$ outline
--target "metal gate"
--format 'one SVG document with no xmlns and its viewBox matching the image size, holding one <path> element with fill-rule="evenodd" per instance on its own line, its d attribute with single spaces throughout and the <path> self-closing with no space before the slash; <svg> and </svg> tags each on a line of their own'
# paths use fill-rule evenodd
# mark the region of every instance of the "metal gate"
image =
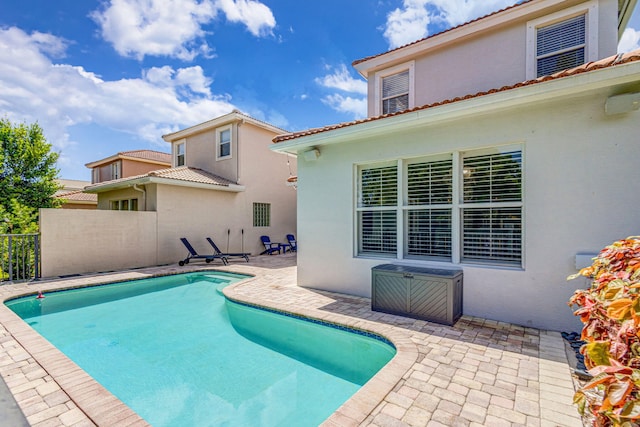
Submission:
<svg viewBox="0 0 640 427">
<path fill-rule="evenodd" d="M 40 251 L 39 234 L 35 233 L 29 234 L 0 234 L 0 283 L 6 283 L 35 280 L 40 278 Z"/>
</svg>

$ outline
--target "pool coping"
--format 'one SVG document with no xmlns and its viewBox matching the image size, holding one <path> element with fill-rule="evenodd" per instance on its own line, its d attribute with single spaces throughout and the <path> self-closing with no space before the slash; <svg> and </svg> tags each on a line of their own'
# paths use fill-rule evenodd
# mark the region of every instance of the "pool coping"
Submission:
<svg viewBox="0 0 640 427">
<path fill-rule="evenodd" d="M 238 262 L 227 266 L 192 264 L 182 267 L 171 265 L 30 283 L 0 286 L 0 301 L 44 290 L 79 287 L 172 274 L 215 270 L 256 276 L 225 288 L 225 296 L 244 302 L 372 332 L 383 336 L 397 347 L 398 353 L 382 370 L 323 422 L 323 426 L 396 425 L 512 425 L 584 427 L 572 401 L 576 386 L 569 367 L 560 332 L 541 330 L 465 315 L 452 327 L 373 311 L 368 298 L 312 289 L 298 284 L 296 274 L 296 255 L 252 257 L 250 263 Z M 50 345 L 3 304 L 0 308 L 0 373 L 28 420 L 34 427 L 65 426 L 148 426 L 146 422 Z M 83 400 L 83 393 L 90 393 L 90 398 Z M 65 379 L 63 369 L 69 369 Z"/>
<path fill-rule="evenodd" d="M 345 327 L 378 335 L 391 342 L 396 349 L 396 354 L 383 368 L 323 422 L 323 426 L 336 426 L 359 425 L 365 420 L 417 360 L 418 350 L 410 338 L 396 330 L 392 326 L 302 307 L 293 308 L 289 305 L 263 301 L 240 294 L 236 290 L 258 279 L 254 274 L 243 271 L 242 265 L 235 264 L 233 269 L 215 266 L 195 266 L 168 271 L 161 269 L 155 272 L 151 268 L 146 271 L 116 273 L 39 282 L 34 282 L 28 285 L 3 285 L 3 293 L 0 297 L 0 323 L 12 337 L 44 371 L 51 382 L 56 383 L 69 398 L 75 407 L 86 416 L 91 423 L 100 426 L 149 426 L 146 421 L 32 328 L 3 303 L 9 300 L 37 294 L 41 291 L 45 293 L 112 284 L 127 281 L 178 274 L 212 271 L 239 273 L 252 276 L 221 289 L 224 295 L 229 300 Z M 7 383 L 11 387 L 11 377 L 0 370 Z M 14 290 L 5 288 L 12 286 Z"/>
</svg>

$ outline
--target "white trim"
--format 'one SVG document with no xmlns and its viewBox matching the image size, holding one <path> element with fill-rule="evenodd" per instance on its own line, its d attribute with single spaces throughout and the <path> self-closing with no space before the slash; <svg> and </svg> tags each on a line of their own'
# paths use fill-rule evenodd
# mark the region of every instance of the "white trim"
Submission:
<svg viewBox="0 0 640 427">
<path fill-rule="evenodd" d="M 233 134 L 233 125 L 228 125 L 216 129 L 215 138 L 216 138 L 215 151 L 216 151 L 215 155 L 216 161 L 221 160 L 227 160 L 233 158 L 233 143 L 234 139 Z M 226 131 L 229 131 L 229 154 L 225 156 L 220 156 L 221 134 Z"/>
<path fill-rule="evenodd" d="M 382 114 L 382 79 L 389 76 L 409 70 L 409 91 L 408 95 L 409 101 L 409 108 L 413 108 L 415 105 L 415 62 L 413 60 L 375 73 L 374 82 L 374 109 L 373 116 L 377 116 Z M 370 117 L 373 114 L 369 114 Z"/>
<path fill-rule="evenodd" d="M 598 1 L 592 0 L 582 4 L 559 11 L 527 22 L 526 33 L 526 79 L 528 80 L 537 78 L 537 29 L 543 27 L 567 20 L 583 14 L 586 15 L 585 29 L 586 33 L 585 38 L 586 45 L 585 50 L 585 63 L 598 60 Z"/>
<path fill-rule="evenodd" d="M 338 128 L 273 144 L 270 149 L 276 152 L 295 154 L 311 146 L 321 146 L 357 141 L 398 131 L 410 126 L 423 126 L 450 120 L 458 120 L 480 113 L 485 114 L 539 102 L 551 101 L 569 96 L 630 83 L 637 82 L 640 71 L 640 62 L 636 61 L 627 64 L 623 64 L 538 83 L 463 100 L 374 120 L 363 121 L 359 123 Z"/>
</svg>

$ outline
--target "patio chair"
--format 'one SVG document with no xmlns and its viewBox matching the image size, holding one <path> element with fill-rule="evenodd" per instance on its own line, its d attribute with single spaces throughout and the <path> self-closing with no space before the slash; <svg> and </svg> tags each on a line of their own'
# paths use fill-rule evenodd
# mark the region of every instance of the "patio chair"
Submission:
<svg viewBox="0 0 640 427">
<path fill-rule="evenodd" d="M 276 252 L 280 255 L 281 248 L 281 244 L 279 243 L 271 242 L 269 236 L 261 236 L 260 238 L 265 248 L 265 250 L 260 255 L 267 254 L 271 255 Z"/>
<path fill-rule="evenodd" d="M 243 258 L 247 262 L 249 262 L 249 257 L 250 253 L 222 253 L 213 240 L 209 237 L 206 238 L 206 239 L 212 247 L 214 250 L 214 254 L 218 255 L 219 256 L 224 256 L 225 258 L 226 259 L 234 257 L 239 257 Z"/>
<path fill-rule="evenodd" d="M 292 234 L 287 234 L 286 237 L 289 243 L 290 247 L 290 251 L 295 252 L 297 252 L 297 242 L 294 235 Z"/>
<path fill-rule="evenodd" d="M 179 238 L 183 244 L 187 249 L 189 253 L 185 259 L 178 262 L 179 265 L 182 266 L 189 263 L 191 259 L 204 259 L 207 264 L 218 258 L 221 259 L 224 265 L 228 264 L 226 257 L 223 255 L 211 254 L 213 255 L 202 255 L 198 254 L 189 241 L 185 238 Z"/>
</svg>

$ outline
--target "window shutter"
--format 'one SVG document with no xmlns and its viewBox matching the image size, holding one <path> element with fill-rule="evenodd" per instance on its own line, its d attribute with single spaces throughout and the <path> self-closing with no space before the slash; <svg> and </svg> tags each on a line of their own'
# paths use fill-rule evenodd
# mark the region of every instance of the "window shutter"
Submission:
<svg viewBox="0 0 640 427">
<path fill-rule="evenodd" d="M 443 258 L 447 260 L 451 260 L 451 239 L 452 213 L 451 209 L 421 209 L 407 211 L 407 255 L 425 257 Z"/>
<path fill-rule="evenodd" d="M 492 262 L 521 265 L 522 243 L 522 216 L 520 206 L 511 208 L 493 208 L 463 209 L 462 219 L 463 223 L 463 246 L 462 259 L 466 261 L 488 261 Z"/>
<path fill-rule="evenodd" d="M 384 254 L 395 255 L 397 246 L 397 214 L 395 210 L 386 210 L 382 211 L 363 211 L 359 212 L 360 233 L 360 246 L 359 251 L 362 255 L 364 253 L 371 254 Z"/>
<path fill-rule="evenodd" d="M 382 167 L 365 169 L 361 169 L 359 203 L 359 207 L 392 206 L 397 206 L 397 166 L 389 166 L 387 167 Z"/>
<path fill-rule="evenodd" d="M 568 20 L 537 29 L 537 47 L 536 51 L 537 61 L 537 76 L 549 75 L 559 71 L 578 66 L 585 62 L 586 24 L 586 15 L 583 14 Z"/>
<path fill-rule="evenodd" d="M 413 205 L 450 204 L 452 199 L 452 159 L 442 161 L 419 163 L 412 163 L 407 166 L 407 205 Z"/>
<path fill-rule="evenodd" d="M 522 155 L 519 150 L 507 153 L 493 154 L 463 158 L 463 191 L 465 203 L 475 203 L 521 201 Z"/>
</svg>

